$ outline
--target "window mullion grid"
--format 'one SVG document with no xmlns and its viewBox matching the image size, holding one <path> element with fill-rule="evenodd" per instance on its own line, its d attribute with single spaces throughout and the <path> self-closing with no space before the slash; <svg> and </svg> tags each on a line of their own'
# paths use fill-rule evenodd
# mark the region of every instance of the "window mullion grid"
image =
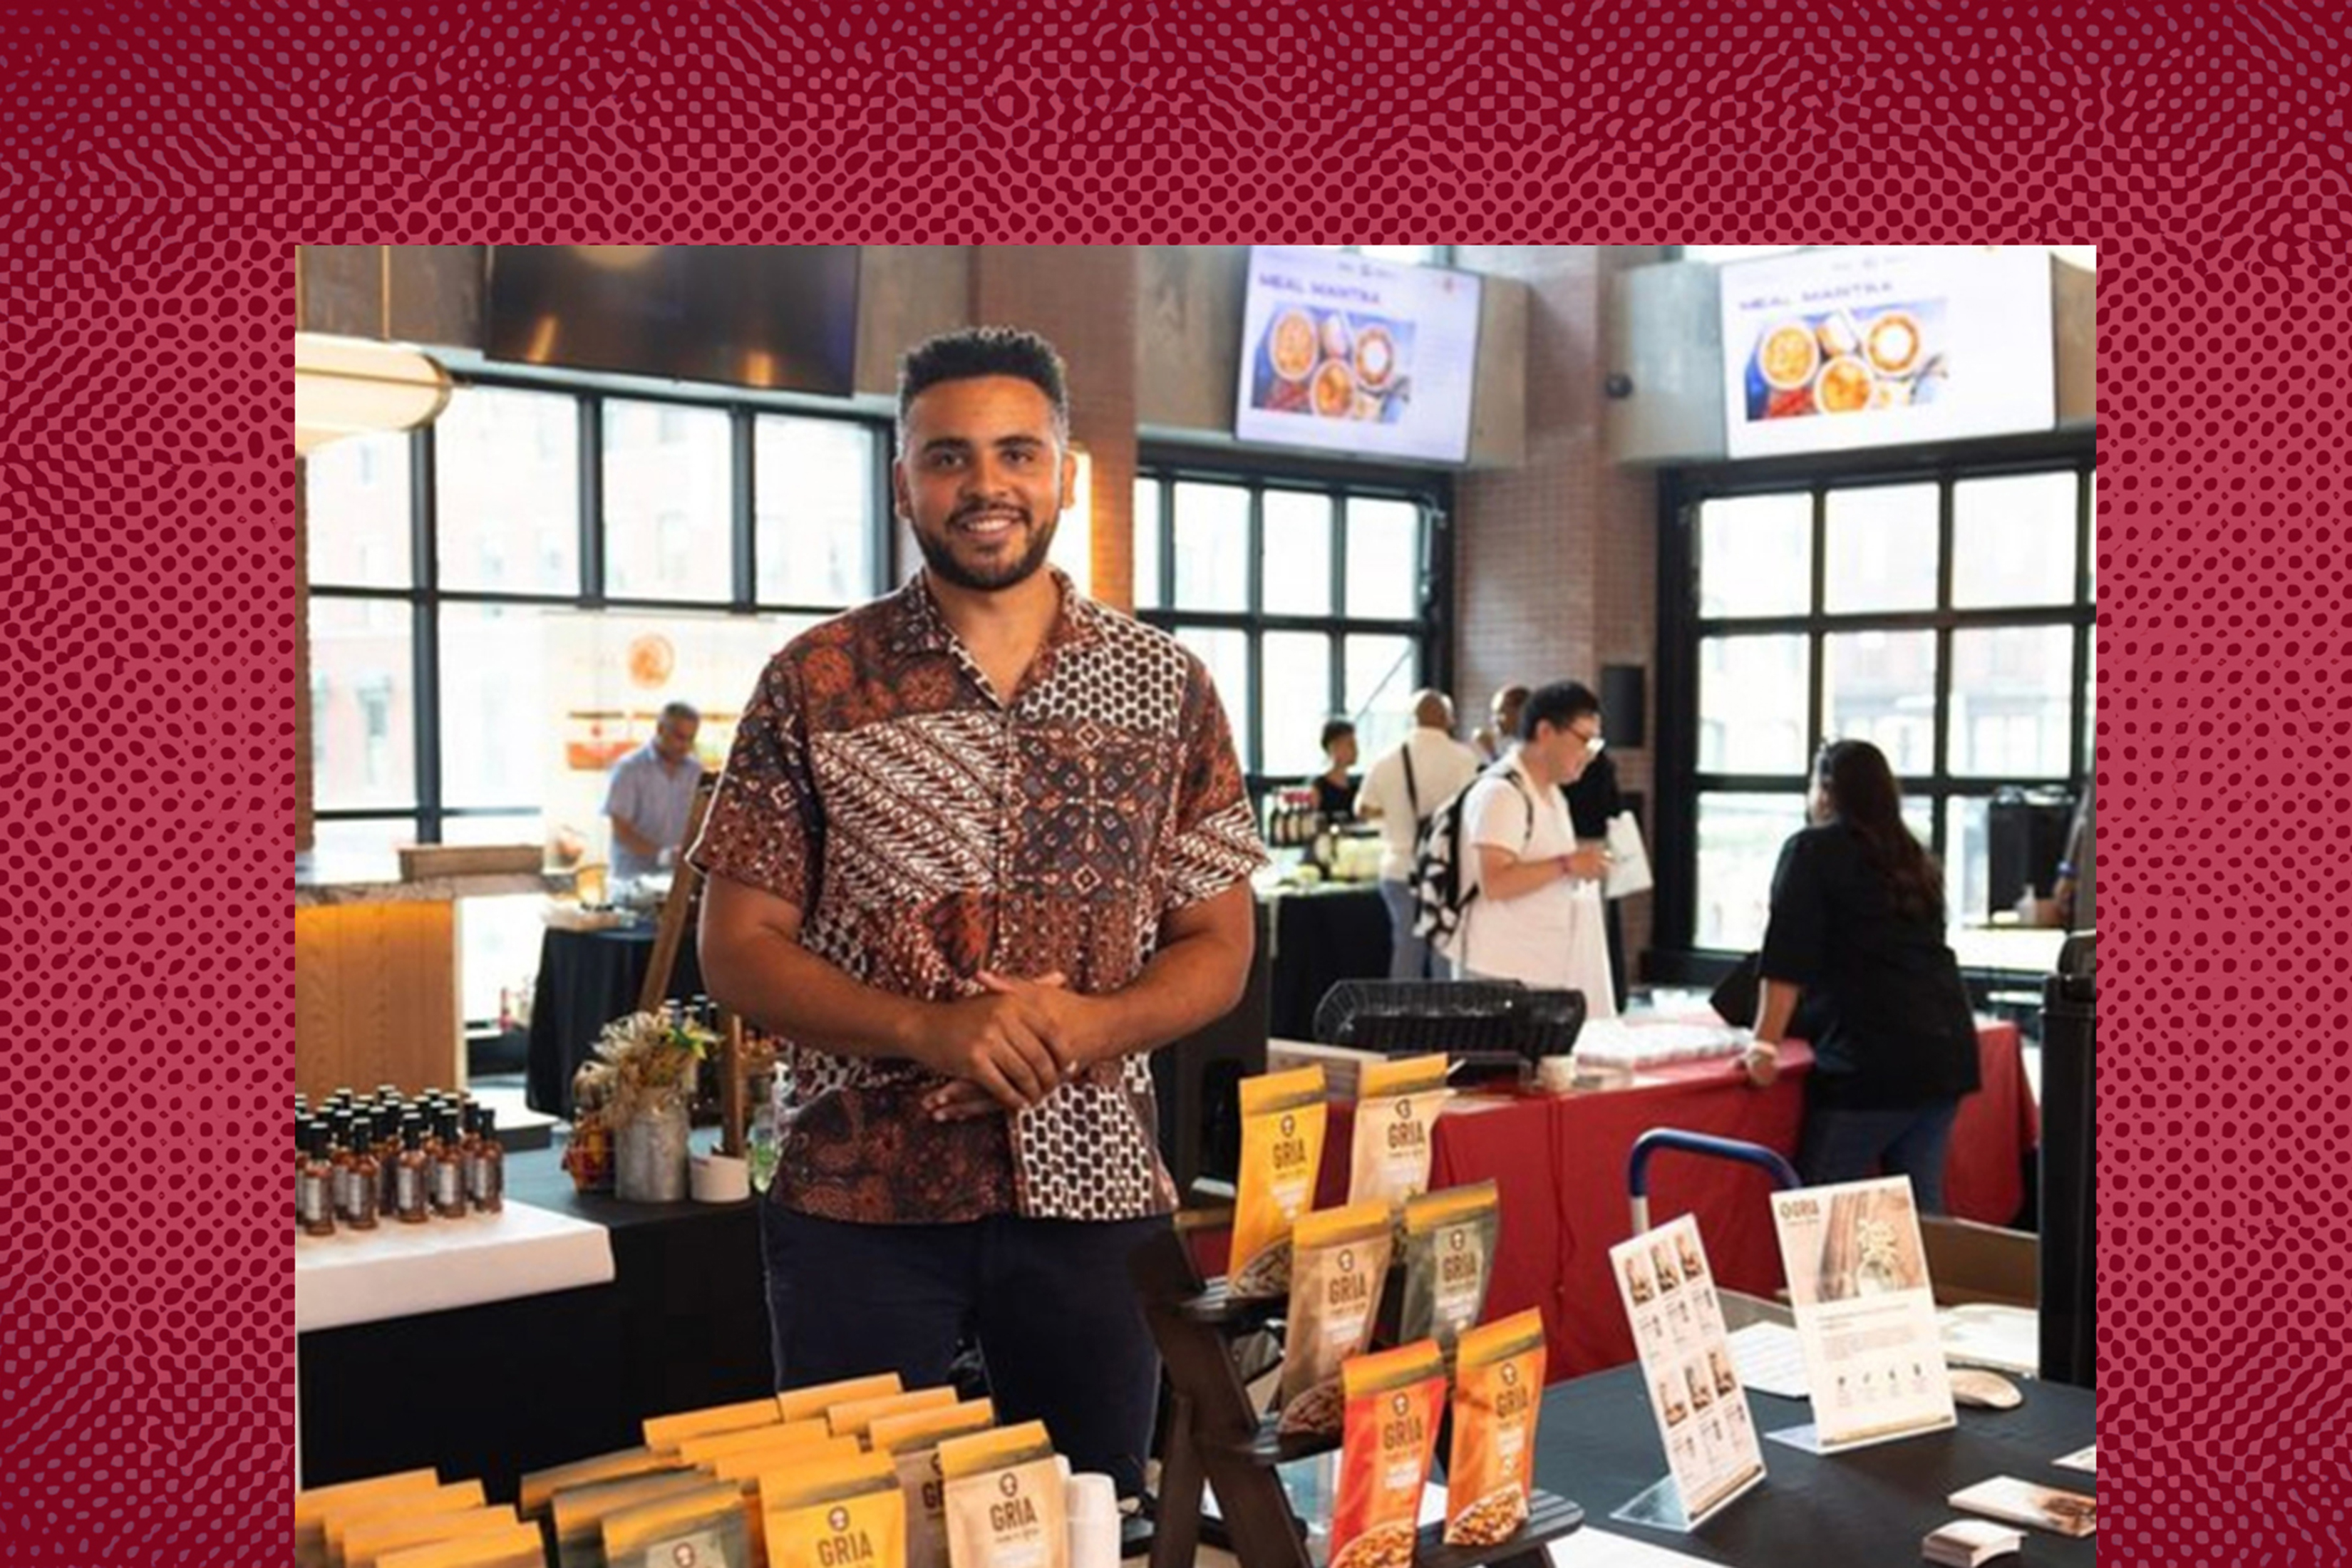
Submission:
<svg viewBox="0 0 2352 1568">
<path fill-rule="evenodd" d="M 603 450 L 603 399 L 595 394 L 582 395 L 578 411 L 578 492 L 580 499 L 578 531 L 581 568 L 580 602 L 584 608 L 596 609 L 604 606 L 606 590 Z"/>
<path fill-rule="evenodd" d="M 1344 631 L 1349 609 L 1346 600 L 1347 504 L 1340 490 L 1336 487 L 1326 492 L 1329 572 L 1328 602 L 1334 625 Z M 1348 705 L 1345 669 L 1346 640 L 1336 631 L 1327 638 L 1327 713 L 1356 718 Z"/>
<path fill-rule="evenodd" d="M 429 424 L 414 434 L 408 445 L 412 471 L 412 567 L 415 589 L 411 600 L 414 749 L 416 837 L 421 844 L 440 842 L 441 773 L 438 616 L 437 485 L 437 443 Z"/>
<path fill-rule="evenodd" d="M 751 614 L 758 601 L 755 489 L 758 479 L 755 449 L 756 416 L 750 409 L 739 407 L 730 411 L 730 532 L 732 575 L 731 608 L 740 613 Z"/>
</svg>

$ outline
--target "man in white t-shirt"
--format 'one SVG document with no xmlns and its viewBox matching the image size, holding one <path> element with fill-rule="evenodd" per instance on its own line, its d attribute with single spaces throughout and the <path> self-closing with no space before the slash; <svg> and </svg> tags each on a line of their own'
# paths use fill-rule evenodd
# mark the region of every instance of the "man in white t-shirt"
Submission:
<svg viewBox="0 0 2352 1568">
<path fill-rule="evenodd" d="M 1580 847 L 1560 789 L 1577 779 L 1601 748 L 1600 703 L 1590 689 L 1574 681 L 1538 687 L 1522 710 L 1518 745 L 1474 786 L 1465 804 L 1465 880 L 1476 889 L 1445 952 L 1465 977 L 1514 979 L 1535 988 L 1581 990 L 1591 1017 L 1615 1016 L 1601 892 L 1609 858 L 1599 847 Z"/>
<path fill-rule="evenodd" d="M 1414 728 L 1402 742 L 1374 762 L 1355 800 L 1356 816 L 1380 824 L 1385 843 L 1378 886 L 1390 918 L 1392 943 L 1391 979 L 1430 979 L 1428 944 L 1413 933 L 1413 907 L 1408 885 L 1419 825 L 1475 776 L 1481 764 L 1475 752 L 1452 736 L 1454 714 L 1450 698 L 1425 689 L 1414 695 Z"/>
</svg>

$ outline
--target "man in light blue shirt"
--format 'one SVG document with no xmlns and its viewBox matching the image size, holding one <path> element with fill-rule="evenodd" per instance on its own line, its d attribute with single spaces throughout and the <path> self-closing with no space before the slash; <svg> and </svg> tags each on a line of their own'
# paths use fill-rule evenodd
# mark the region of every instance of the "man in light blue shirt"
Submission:
<svg viewBox="0 0 2352 1568">
<path fill-rule="evenodd" d="M 653 740 L 623 757 L 612 769 L 604 809 L 612 825 L 612 872 L 615 880 L 638 878 L 671 868 L 684 837 L 701 767 L 693 749 L 699 723 L 698 710 L 685 702 L 670 702 L 661 711 Z"/>
</svg>

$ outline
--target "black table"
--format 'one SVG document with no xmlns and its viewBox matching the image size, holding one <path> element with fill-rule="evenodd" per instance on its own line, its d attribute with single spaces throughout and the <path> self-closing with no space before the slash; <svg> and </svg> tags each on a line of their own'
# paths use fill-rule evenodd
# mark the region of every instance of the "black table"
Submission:
<svg viewBox="0 0 2352 1568">
<path fill-rule="evenodd" d="M 1343 980 L 1386 978 L 1391 962 L 1391 942 L 1387 909 L 1375 887 L 1368 884 L 1280 894 L 1275 905 L 1269 1029 L 1274 1038 L 1311 1040 L 1315 1010 L 1330 986 Z"/>
<path fill-rule="evenodd" d="M 2092 1392 L 2063 1384 L 2024 1381 L 2025 1403 L 2009 1413 L 1961 1408 L 1958 1428 L 1829 1458 L 1813 1456 L 1761 1436 L 1808 1421 L 1809 1405 L 1750 1392 L 1751 1408 L 1769 1474 L 1765 1482 L 1692 1534 L 1680 1535 L 1612 1520 L 1609 1516 L 1667 1473 L 1638 1368 L 1628 1366 L 1558 1384 L 1545 1395 L 1535 1464 L 1537 1484 L 1583 1505 L 1590 1526 L 1636 1537 L 1706 1561 L 1753 1568 L 1819 1568 L 1822 1565 L 1892 1565 L 1919 1563 L 1921 1539 L 1938 1525 L 1967 1515 L 1944 1500 L 1964 1487 L 2004 1474 L 2073 1491 L 2095 1492 L 2092 1475 L 2056 1468 L 2051 1461 L 2095 1441 L 2096 1411 Z M 2072 1540 L 2029 1529 L 2023 1554 L 2000 1562 L 2029 1565 L 2094 1564 L 2096 1537 Z"/>
<path fill-rule="evenodd" d="M 615 1272 L 612 1283 L 299 1335 L 302 1476 L 308 1487 L 436 1464 L 446 1479 L 480 1478 L 492 1500 L 511 1500 L 522 1472 L 637 1444 L 646 1416 L 759 1397 L 774 1387 L 754 1205 L 644 1205 L 576 1194 L 553 1150 L 509 1155 L 509 1196 L 608 1228 Z M 705 1149 L 716 1132 L 702 1131 L 693 1143 Z"/>
<path fill-rule="evenodd" d="M 604 1025 L 635 1010 L 656 937 L 654 926 L 583 932 L 551 927 L 544 931 L 530 1032 L 527 1102 L 531 1109 L 568 1120 L 572 1112 L 571 1083 L 577 1068 L 591 1056 Z M 667 995 L 684 1001 L 703 990 L 696 948 L 690 933 L 680 944 Z"/>
</svg>

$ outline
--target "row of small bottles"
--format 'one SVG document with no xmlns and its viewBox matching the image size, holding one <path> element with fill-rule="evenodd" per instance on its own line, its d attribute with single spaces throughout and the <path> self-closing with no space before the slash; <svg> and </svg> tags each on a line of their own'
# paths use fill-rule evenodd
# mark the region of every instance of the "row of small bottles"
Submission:
<svg viewBox="0 0 2352 1568">
<path fill-rule="evenodd" d="M 1281 788 L 1269 793 L 1265 802 L 1265 842 L 1272 847 L 1300 847 L 1313 846 L 1328 825 L 1324 813 L 1319 809 L 1315 790 L 1304 787 Z"/>
<path fill-rule="evenodd" d="M 497 1138 L 494 1110 L 440 1089 L 428 1089 L 415 1101 L 404 1100 L 397 1088 L 385 1084 L 365 1100 L 341 1088 L 314 1113 L 302 1095 L 296 1099 L 295 1217 L 301 1234 L 324 1237 L 341 1228 L 370 1231 L 387 1217 L 406 1225 L 502 1210 L 504 1184 L 503 1149 Z"/>
</svg>

